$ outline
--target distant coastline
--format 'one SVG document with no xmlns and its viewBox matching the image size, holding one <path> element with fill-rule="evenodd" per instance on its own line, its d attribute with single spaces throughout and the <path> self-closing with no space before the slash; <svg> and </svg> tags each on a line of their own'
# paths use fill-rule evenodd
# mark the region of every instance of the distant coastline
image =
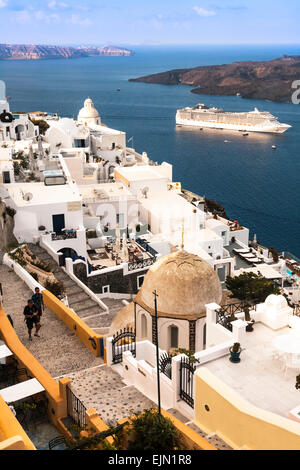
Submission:
<svg viewBox="0 0 300 470">
<path fill-rule="evenodd" d="M 174 85 L 188 85 L 194 88 L 190 91 L 195 94 L 214 95 L 239 95 L 244 98 L 253 99 L 263 99 L 278 102 L 291 102 L 293 91 L 292 86 L 293 82 L 300 79 L 300 56 L 285 56 L 281 58 L 268 61 L 255 62 L 251 61 L 239 62 L 235 62 L 231 64 L 208 66 L 202 66 L 194 68 L 172 70 L 165 72 L 146 76 L 134 79 L 128 81 L 157 84 Z"/>
<path fill-rule="evenodd" d="M 133 51 L 128 49 L 115 46 L 93 47 L 87 47 L 83 46 L 79 47 L 69 47 L 45 45 L 22 45 L 0 44 L 0 60 L 31 60 L 54 59 L 69 59 L 85 57 L 115 56 L 117 57 L 124 56 L 128 57 L 134 55 Z"/>
</svg>

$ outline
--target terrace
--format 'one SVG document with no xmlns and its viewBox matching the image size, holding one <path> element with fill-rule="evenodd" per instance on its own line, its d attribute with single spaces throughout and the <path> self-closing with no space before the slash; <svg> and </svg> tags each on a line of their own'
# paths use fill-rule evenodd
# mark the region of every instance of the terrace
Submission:
<svg viewBox="0 0 300 470">
<path fill-rule="evenodd" d="M 299 392 L 295 389 L 296 377 L 299 372 L 299 368 L 293 369 L 285 369 L 285 364 L 283 358 L 276 357 L 272 343 L 275 338 L 287 334 L 292 337 L 293 333 L 289 328 L 284 328 L 279 331 L 274 331 L 260 323 L 254 324 L 254 331 L 247 334 L 246 339 L 242 346 L 241 362 L 238 364 L 233 364 L 225 357 L 209 362 L 205 366 L 219 378 L 252 404 L 266 410 L 288 418 L 290 411 L 299 406 L 300 402 L 300 397 Z M 299 338 L 299 347 L 300 345 L 300 335 Z"/>
<path fill-rule="evenodd" d="M 129 240 L 124 237 L 121 239 L 109 238 L 104 248 L 88 249 L 88 261 L 94 270 L 104 269 L 114 267 L 125 263 L 129 263 L 129 265 L 137 263 L 152 263 L 156 258 L 157 253 L 146 243 Z"/>
</svg>

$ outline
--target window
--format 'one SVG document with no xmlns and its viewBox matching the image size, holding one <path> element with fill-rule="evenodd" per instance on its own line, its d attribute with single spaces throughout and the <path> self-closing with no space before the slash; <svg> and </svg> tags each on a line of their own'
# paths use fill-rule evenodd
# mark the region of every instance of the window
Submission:
<svg viewBox="0 0 300 470">
<path fill-rule="evenodd" d="M 227 232 L 225 231 L 223 232 L 222 233 L 222 237 L 226 237 Z"/>
<path fill-rule="evenodd" d="M 178 348 L 178 327 L 174 326 L 171 326 L 170 329 L 170 344 L 171 348 Z"/>
<path fill-rule="evenodd" d="M 120 228 L 124 228 L 124 214 L 117 214 L 116 217 L 116 222 L 119 226 Z"/>
<path fill-rule="evenodd" d="M 109 294 L 110 292 L 110 287 L 108 284 L 107 286 L 103 286 L 102 289 L 102 294 Z"/>
<path fill-rule="evenodd" d="M 145 277 L 145 275 L 140 275 L 142 276 L 138 276 L 137 279 L 137 286 L 138 290 L 141 288 Z"/>
<path fill-rule="evenodd" d="M 143 338 L 147 338 L 147 319 L 145 314 L 142 314 L 141 317 L 141 337 Z"/>
<path fill-rule="evenodd" d="M 86 140 L 84 139 L 74 139 L 74 147 L 79 148 L 85 148 L 86 146 Z"/>
</svg>

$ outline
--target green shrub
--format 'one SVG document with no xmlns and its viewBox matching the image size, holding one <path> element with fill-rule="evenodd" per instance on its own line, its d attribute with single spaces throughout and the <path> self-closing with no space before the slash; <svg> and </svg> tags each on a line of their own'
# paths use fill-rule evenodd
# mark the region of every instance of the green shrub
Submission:
<svg viewBox="0 0 300 470">
<path fill-rule="evenodd" d="M 45 120 L 41 119 L 34 119 L 30 118 L 30 119 L 33 123 L 35 125 L 39 127 L 39 133 L 43 135 L 44 135 L 50 126 L 49 125 Z"/>
<path fill-rule="evenodd" d="M 24 254 L 22 250 L 19 248 L 18 248 L 14 251 L 9 253 L 9 255 L 12 259 L 23 267 L 26 266 L 26 262 L 24 258 Z"/>
<path fill-rule="evenodd" d="M 51 281 L 47 280 L 45 286 L 46 289 L 54 295 L 59 298 L 63 296 L 64 294 L 64 284 L 60 281 Z"/>
<path fill-rule="evenodd" d="M 260 274 L 256 274 L 252 272 L 242 274 L 238 276 L 232 277 L 228 276 L 226 280 L 226 286 L 228 290 L 232 292 L 231 298 L 235 298 L 240 300 L 244 300 L 255 301 L 259 303 L 264 302 L 269 295 L 273 294 L 277 295 L 280 294 L 280 290 L 269 280 L 264 277 Z"/>
<path fill-rule="evenodd" d="M 34 280 L 38 282 L 39 282 L 38 276 L 37 273 L 30 273 Z"/>
<path fill-rule="evenodd" d="M 8 206 L 7 205 L 6 210 L 7 215 L 8 215 L 13 218 L 15 216 L 16 212 L 16 210 Z"/>
<path fill-rule="evenodd" d="M 16 176 L 19 176 L 20 174 L 20 164 L 16 161 L 13 162 L 14 172 Z"/>
<path fill-rule="evenodd" d="M 141 451 L 155 451 L 159 452 L 164 451 L 170 451 L 181 447 L 180 437 L 178 432 L 171 420 L 159 414 L 157 410 L 146 410 L 132 418 L 132 427 L 130 427 L 129 432 L 128 450 Z"/>
</svg>

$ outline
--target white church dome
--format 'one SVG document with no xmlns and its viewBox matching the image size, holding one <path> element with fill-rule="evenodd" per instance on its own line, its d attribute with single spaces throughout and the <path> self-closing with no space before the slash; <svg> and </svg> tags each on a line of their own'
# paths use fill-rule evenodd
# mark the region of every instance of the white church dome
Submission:
<svg viewBox="0 0 300 470">
<path fill-rule="evenodd" d="M 84 106 L 80 111 L 78 115 L 78 120 L 100 120 L 100 115 L 96 108 L 95 107 L 93 102 L 91 98 L 87 98 L 84 103 Z"/>
</svg>

